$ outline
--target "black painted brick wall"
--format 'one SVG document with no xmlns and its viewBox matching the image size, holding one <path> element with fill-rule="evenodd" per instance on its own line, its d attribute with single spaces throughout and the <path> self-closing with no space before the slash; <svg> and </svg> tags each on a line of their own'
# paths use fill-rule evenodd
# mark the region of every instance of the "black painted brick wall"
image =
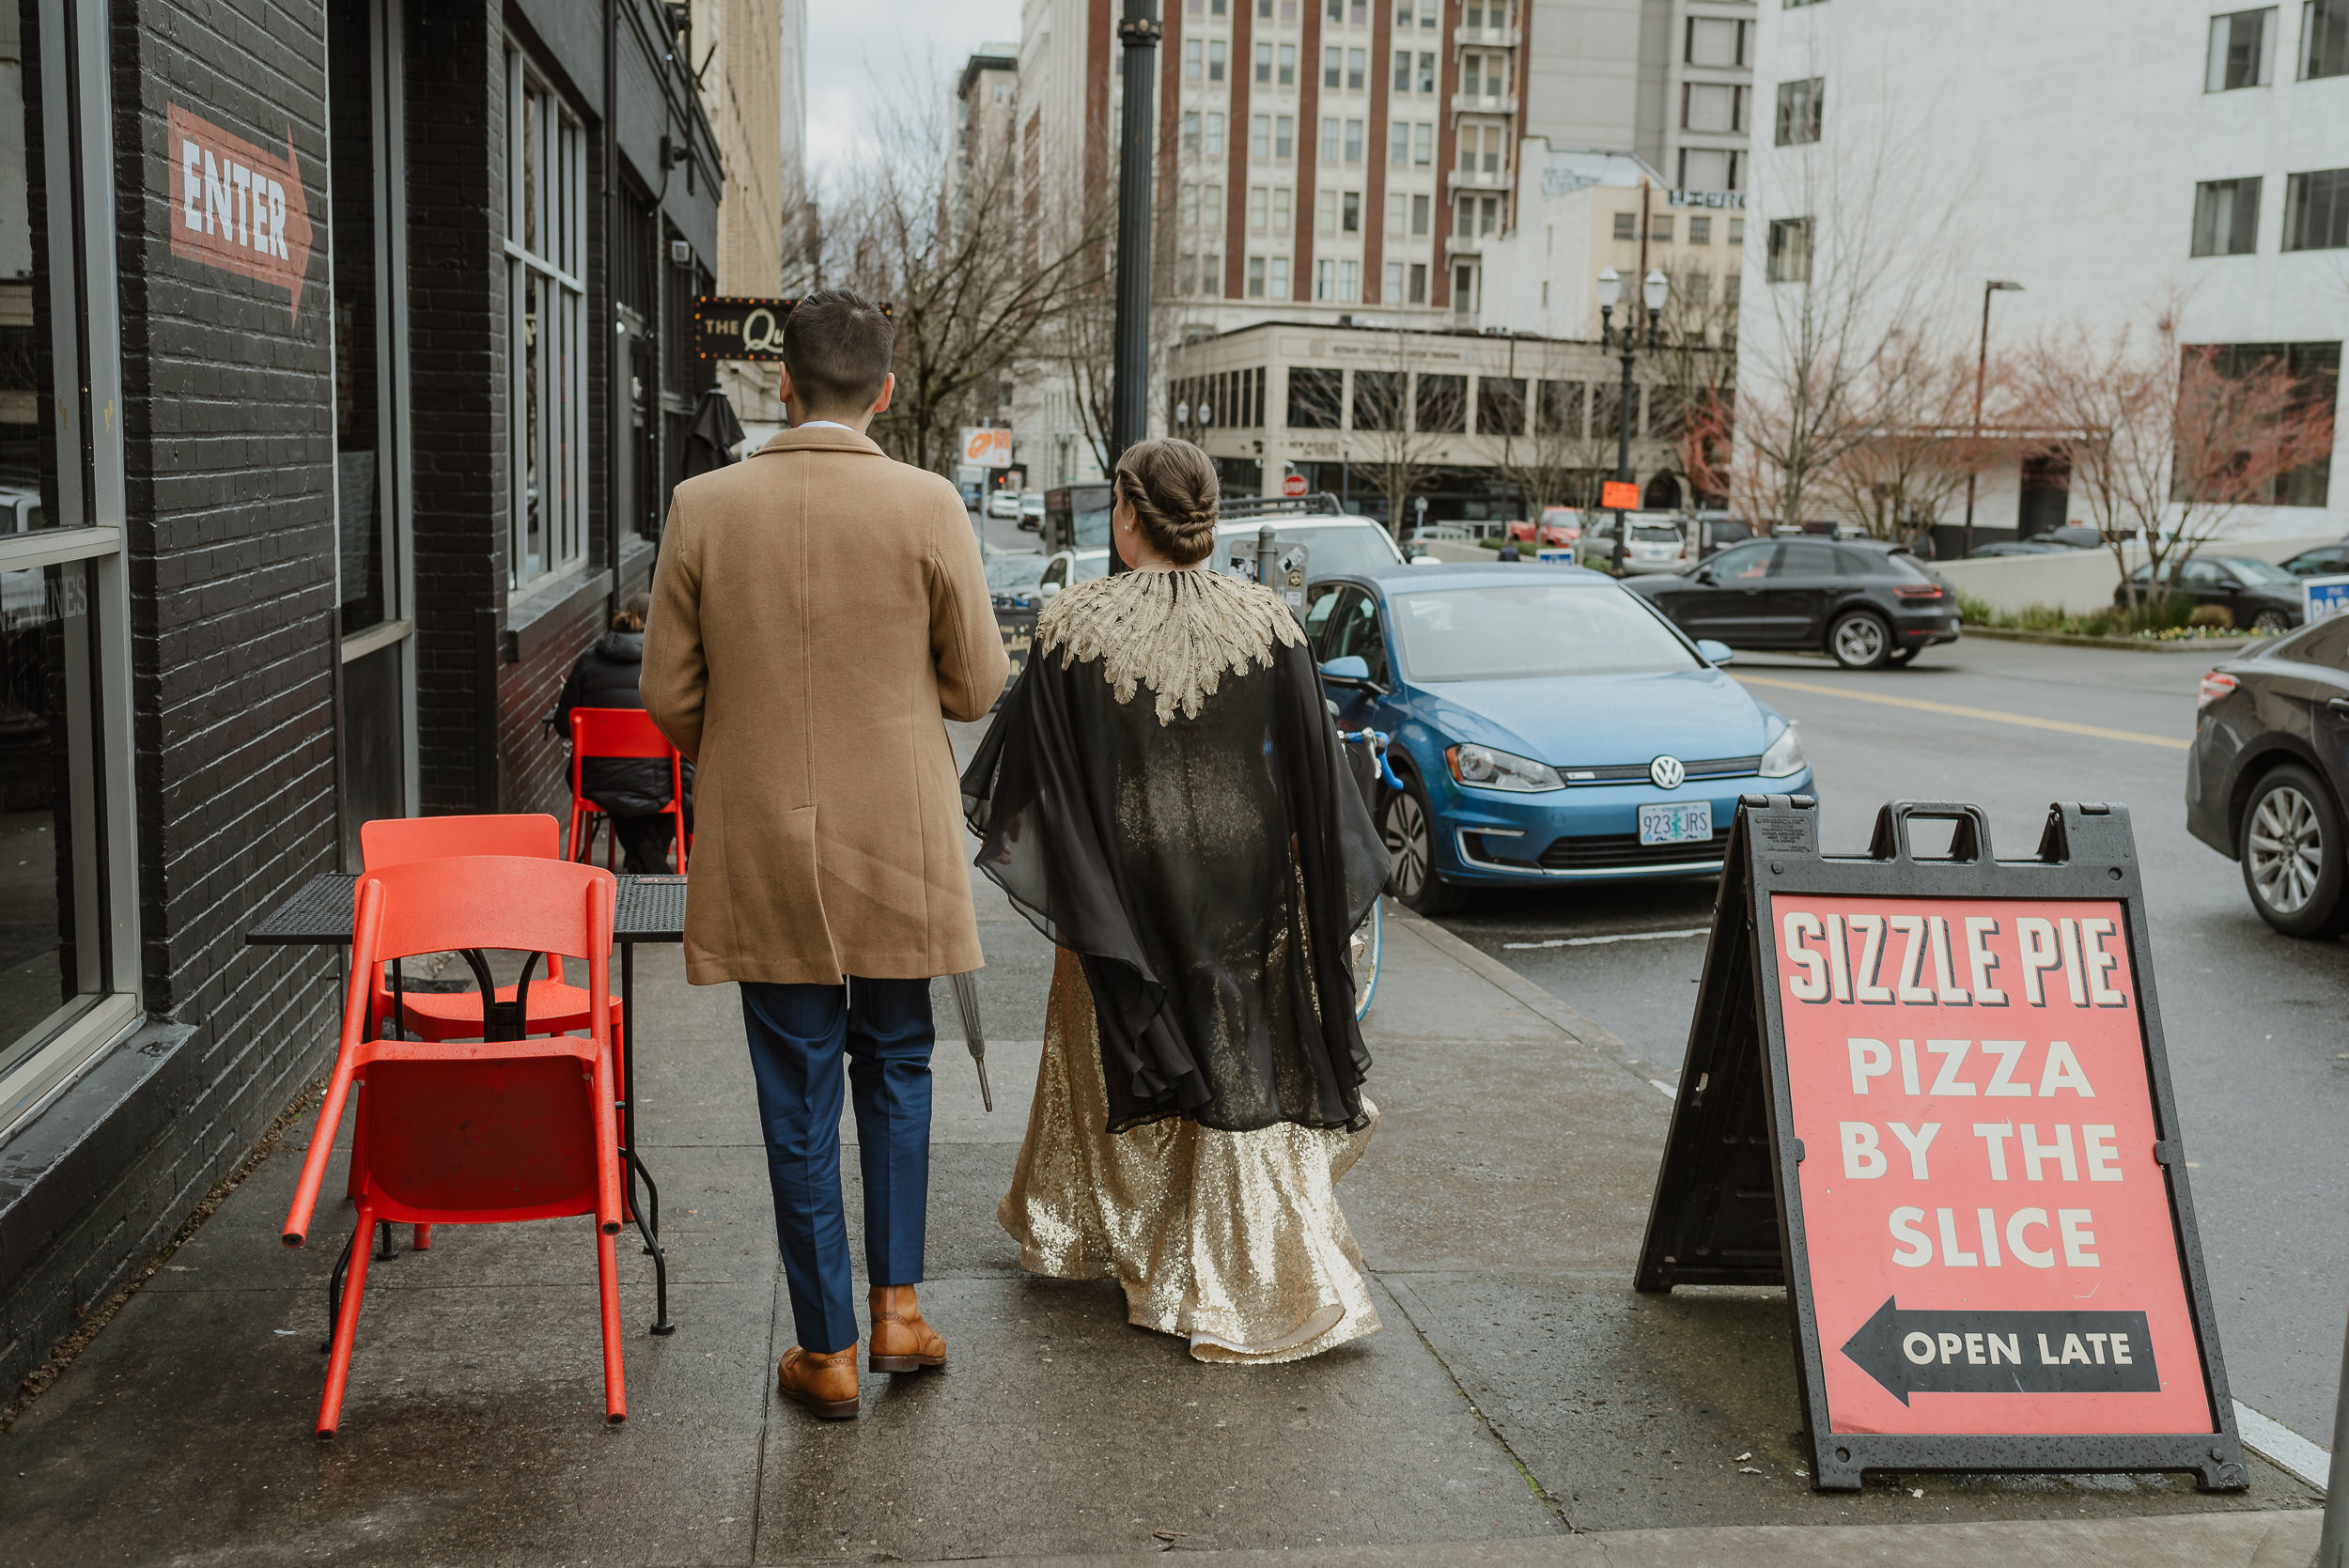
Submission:
<svg viewBox="0 0 2349 1568">
<path fill-rule="evenodd" d="M 111 38 L 123 359 L 137 842 L 145 1001 L 151 1015 L 188 1027 L 185 1065 L 153 1083 L 168 1109 L 100 1200 L 20 1275 L 0 1312 L 0 1385 L 13 1382 L 154 1251 L 331 1053 L 336 992 L 329 956 L 245 948 L 241 931 L 258 912 L 334 860 L 334 524 L 322 41 L 318 13 L 299 0 L 117 0 Z M 169 253 L 179 171 L 165 146 L 165 102 L 173 101 L 257 145 L 295 144 L 316 231 L 299 318 L 289 318 L 285 291 Z"/>
<path fill-rule="evenodd" d="M 506 433 L 503 225 L 506 110 L 500 8 L 484 0 L 431 0 L 408 7 L 407 71 L 410 353 L 412 392 L 413 516 L 418 621 L 418 710 L 422 811 L 431 815 L 496 810 L 494 758 L 481 753 L 479 638 L 497 639 L 480 613 L 502 610 L 506 569 Z"/>
</svg>

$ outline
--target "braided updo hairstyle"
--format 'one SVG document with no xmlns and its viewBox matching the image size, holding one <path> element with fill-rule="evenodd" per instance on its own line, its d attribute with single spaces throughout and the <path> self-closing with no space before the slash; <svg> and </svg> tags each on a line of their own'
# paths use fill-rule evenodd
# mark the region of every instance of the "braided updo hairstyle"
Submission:
<svg viewBox="0 0 2349 1568">
<path fill-rule="evenodd" d="M 1143 442 L 1128 448 L 1119 459 L 1113 480 L 1115 495 L 1131 506 L 1143 535 L 1152 549 L 1178 566 L 1190 566 L 1211 553 L 1218 514 L 1219 484 L 1212 462 L 1199 447 L 1184 440 L 1166 438 Z"/>
</svg>

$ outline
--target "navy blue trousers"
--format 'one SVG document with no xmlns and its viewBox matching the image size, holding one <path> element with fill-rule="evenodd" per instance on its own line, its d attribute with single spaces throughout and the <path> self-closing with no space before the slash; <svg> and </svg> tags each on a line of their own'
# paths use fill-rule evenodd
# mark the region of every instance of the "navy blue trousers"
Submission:
<svg viewBox="0 0 2349 1568">
<path fill-rule="evenodd" d="M 839 1174 L 844 1050 L 855 1110 L 863 1195 L 865 1256 L 870 1285 L 916 1284 L 923 1279 L 932 1089 L 930 1060 L 935 1040 L 928 979 L 851 979 L 848 986 L 742 983 L 740 989 L 775 1209 L 778 1240 L 801 1347 L 825 1354 L 851 1347 L 859 1339 Z"/>
</svg>

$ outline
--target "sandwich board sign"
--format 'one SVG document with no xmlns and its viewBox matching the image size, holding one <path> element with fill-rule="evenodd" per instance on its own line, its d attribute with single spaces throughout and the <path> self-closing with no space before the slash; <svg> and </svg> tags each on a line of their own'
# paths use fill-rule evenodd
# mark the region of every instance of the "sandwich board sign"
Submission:
<svg viewBox="0 0 2349 1568">
<path fill-rule="evenodd" d="M 2057 803 L 2033 860 L 1998 862 L 1977 806 L 1901 801 L 1881 808 L 1868 856 L 1822 857 L 1811 799 L 1747 795 L 1734 822 L 1691 1037 L 1635 1284 L 1643 1292 L 1688 1284 L 1783 1284 L 1789 1293 L 1815 1487 L 1856 1490 L 1866 1469 L 2026 1471 L 2191 1470 L 2204 1490 L 2248 1484 L 2196 1231 L 2162 1037 L 2139 871 L 2125 807 Z M 1946 857 L 1912 853 L 1913 825 L 1940 819 L 1954 825 Z"/>
</svg>

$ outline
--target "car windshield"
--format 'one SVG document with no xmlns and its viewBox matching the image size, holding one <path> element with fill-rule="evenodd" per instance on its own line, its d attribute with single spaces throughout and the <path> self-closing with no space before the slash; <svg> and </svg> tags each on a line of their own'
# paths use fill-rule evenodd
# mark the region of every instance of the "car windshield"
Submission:
<svg viewBox="0 0 2349 1568">
<path fill-rule="evenodd" d="M 1532 583 L 1414 591 L 1391 597 L 1405 664 L 1414 681 L 1430 682 L 1671 672 L 1703 667 L 1701 662 L 1641 600 L 1613 584 Z"/>
<path fill-rule="evenodd" d="M 2258 559 L 2243 557 L 2225 557 L 2222 563 L 2237 577 L 2248 583 L 2296 585 L 2297 580 L 2282 567 Z"/>
<path fill-rule="evenodd" d="M 1308 550 L 1308 571 L 1314 576 L 1360 571 L 1395 565 L 1403 559 L 1383 530 L 1372 523 L 1331 523 L 1282 528 L 1275 537 L 1283 550 L 1300 543 Z M 1253 555 L 1257 527 L 1245 523 L 1229 527 L 1219 536 L 1219 567 L 1228 569 L 1232 554 Z"/>
<path fill-rule="evenodd" d="M 990 593 L 1008 593 L 1024 591 L 1037 585 L 1047 560 L 1040 553 L 1003 553 L 992 557 L 986 562 L 987 582 Z"/>
</svg>

